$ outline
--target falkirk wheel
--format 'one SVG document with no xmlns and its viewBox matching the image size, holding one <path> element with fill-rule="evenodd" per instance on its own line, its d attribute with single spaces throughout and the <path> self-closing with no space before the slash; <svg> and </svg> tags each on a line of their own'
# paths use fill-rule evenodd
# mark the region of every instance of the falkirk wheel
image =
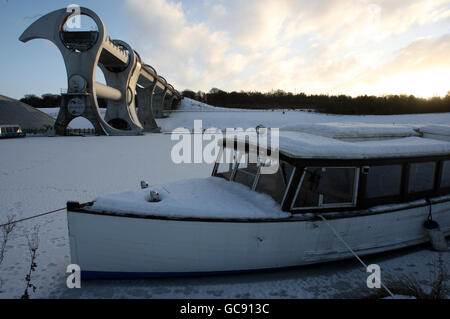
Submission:
<svg viewBox="0 0 450 319">
<path fill-rule="evenodd" d="M 178 91 L 162 77 L 158 75 L 155 69 L 142 61 L 138 53 L 131 48 L 127 43 L 119 40 L 112 40 L 107 36 L 105 27 L 102 20 L 91 10 L 81 7 L 71 7 L 52 12 L 40 18 L 28 27 L 20 37 L 20 41 L 25 42 L 35 39 L 46 39 L 55 44 L 61 52 L 66 66 L 68 86 L 67 93 L 62 94 L 62 102 L 54 127 L 56 134 L 63 136 L 69 123 L 76 117 L 83 117 L 90 121 L 95 129 L 95 133 L 99 135 L 137 135 L 143 132 L 161 132 L 154 118 L 166 117 L 179 104 L 182 98 Z M 97 31 L 68 31 L 65 27 L 75 16 L 87 16 L 93 20 L 97 27 Z M 106 99 L 107 107 L 104 119 L 100 113 L 98 98 Z M 105 76 L 106 85 L 96 81 L 96 72 L 98 66 Z"/>
</svg>

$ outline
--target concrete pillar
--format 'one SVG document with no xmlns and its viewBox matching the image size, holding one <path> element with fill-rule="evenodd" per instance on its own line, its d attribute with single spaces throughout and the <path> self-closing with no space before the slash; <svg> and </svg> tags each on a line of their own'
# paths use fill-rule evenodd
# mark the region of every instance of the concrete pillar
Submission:
<svg viewBox="0 0 450 319">
<path fill-rule="evenodd" d="M 169 114 L 172 109 L 172 106 L 175 96 L 172 94 L 167 96 L 166 97 L 164 101 L 164 108 Z"/>
<path fill-rule="evenodd" d="M 107 110 L 105 116 L 105 121 L 110 125 L 114 127 L 114 122 L 119 120 L 127 123 L 127 127 L 126 129 L 134 131 L 143 129 L 142 125 L 139 120 L 136 111 L 135 93 L 141 69 L 141 63 L 139 58 L 128 44 L 119 40 L 114 40 L 116 44 L 126 48 L 129 53 L 129 61 L 128 66 L 124 69 L 119 71 L 111 69 L 100 63 L 100 67 L 104 74 L 107 85 L 110 87 L 116 88 L 121 94 L 121 99 L 107 99 Z"/>
<path fill-rule="evenodd" d="M 166 117 L 164 113 L 164 101 L 166 97 L 167 93 L 167 88 L 163 90 L 162 88 L 156 87 L 154 91 L 152 102 L 152 105 L 155 118 L 162 118 Z"/>
<path fill-rule="evenodd" d="M 144 128 L 144 132 L 149 132 L 156 133 L 161 132 L 161 130 L 156 123 L 152 105 L 153 105 L 153 95 L 156 84 L 156 80 L 151 86 L 144 88 L 136 87 L 137 93 L 138 116 L 140 121 Z"/>
</svg>

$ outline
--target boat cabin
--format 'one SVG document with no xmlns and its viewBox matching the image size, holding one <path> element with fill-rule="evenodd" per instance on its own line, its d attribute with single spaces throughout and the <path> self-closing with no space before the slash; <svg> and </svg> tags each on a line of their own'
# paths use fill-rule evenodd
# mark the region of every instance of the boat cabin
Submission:
<svg viewBox="0 0 450 319">
<path fill-rule="evenodd" d="M 395 203 L 404 203 L 422 199 L 426 200 L 450 194 L 450 126 L 439 125 L 417 128 L 405 125 L 381 125 L 325 123 L 279 129 L 279 149 L 267 149 L 268 156 L 263 158 L 257 156 L 258 146 L 244 138 L 223 139 L 219 142 L 222 147 L 212 175 L 236 183 L 243 184 L 256 192 L 268 194 L 280 205 L 283 211 L 295 214 L 309 212 L 362 210 L 374 206 Z M 274 174 L 260 174 L 273 152 L 279 152 L 278 168 Z M 231 153 L 232 160 L 224 161 L 225 157 L 229 158 Z"/>
</svg>

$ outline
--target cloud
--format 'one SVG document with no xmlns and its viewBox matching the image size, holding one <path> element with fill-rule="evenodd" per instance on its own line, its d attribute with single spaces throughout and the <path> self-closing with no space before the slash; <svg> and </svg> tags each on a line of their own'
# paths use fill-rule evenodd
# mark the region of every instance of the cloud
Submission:
<svg viewBox="0 0 450 319">
<path fill-rule="evenodd" d="M 437 37 L 419 38 L 393 53 L 393 57 L 387 62 L 360 75 L 354 82 L 365 84 L 365 91 L 372 91 L 377 94 L 385 94 L 389 93 L 404 94 L 412 93 L 427 97 L 437 95 L 443 96 L 450 91 L 448 80 L 450 76 L 450 33 Z"/>
<path fill-rule="evenodd" d="M 450 68 L 450 33 L 439 37 L 435 37 L 421 38 L 417 39 L 395 53 L 395 57 L 392 62 L 388 63 L 384 68 L 389 70 L 389 73 L 402 72 L 407 71 L 412 69 L 417 70 L 424 70 L 437 67 L 446 68 Z"/>
<path fill-rule="evenodd" d="M 232 0 L 211 0 L 182 2 L 173 0 L 126 0 L 125 7 L 133 27 L 132 43 L 147 63 L 152 64 L 156 69 L 179 89 L 187 88 L 206 91 L 213 87 L 229 90 L 254 90 L 267 91 L 273 89 L 311 93 L 338 93 L 359 94 L 381 88 L 378 82 L 386 78 L 384 71 L 392 75 L 413 70 L 418 74 L 448 62 L 447 53 L 448 37 L 436 37 L 449 29 L 450 21 L 450 4 L 444 0 L 400 0 L 396 1 L 336 0 L 248 0 L 244 1 Z M 425 29 L 431 34 L 425 39 L 416 39 L 416 35 Z"/>
</svg>

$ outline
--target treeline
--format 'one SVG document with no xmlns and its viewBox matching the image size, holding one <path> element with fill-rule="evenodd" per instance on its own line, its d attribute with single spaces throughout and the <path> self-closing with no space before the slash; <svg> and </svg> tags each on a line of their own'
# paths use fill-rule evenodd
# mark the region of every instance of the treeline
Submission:
<svg viewBox="0 0 450 319">
<path fill-rule="evenodd" d="M 20 101 L 36 108 L 51 108 L 60 107 L 62 99 L 60 95 L 47 93 L 40 96 L 39 96 L 32 94 L 28 94 L 23 97 Z M 103 99 L 98 99 L 99 105 L 99 107 L 104 108 L 106 108 L 107 105 L 105 100 Z"/>
<path fill-rule="evenodd" d="M 23 97 L 20 101 L 27 104 L 37 108 L 47 108 L 60 107 L 61 103 L 61 96 L 59 95 L 53 94 L 47 93 L 49 94 L 44 94 L 40 97 L 36 95 L 32 94 L 28 94 Z"/>
<path fill-rule="evenodd" d="M 286 92 L 279 90 L 266 93 L 256 92 L 228 92 L 214 88 L 208 93 L 186 90 L 182 92 L 183 96 L 215 106 L 233 108 L 256 109 L 309 109 L 323 113 L 357 115 L 378 115 L 399 114 L 422 113 L 433 113 L 450 112 L 450 92 L 444 97 L 435 97 L 427 99 L 423 98 L 419 98 L 412 95 L 364 96 L 353 97 L 344 95 L 307 95 L 303 93 L 295 94 Z"/>
<path fill-rule="evenodd" d="M 199 91 L 185 90 L 182 93 L 183 96 L 218 107 L 253 109 L 308 109 L 323 113 L 357 115 L 378 115 L 424 113 L 433 113 L 450 112 L 450 91 L 445 97 L 421 98 L 412 95 L 364 96 L 353 97 L 345 95 L 307 95 L 303 93 L 295 94 L 286 92 L 279 90 L 266 93 L 251 91 L 253 92 L 228 92 L 214 88 L 207 93 Z M 44 94 L 40 97 L 33 94 L 29 94 L 24 96 L 20 101 L 35 107 L 40 108 L 60 107 L 61 103 L 61 96 L 54 94 Z M 106 107 L 106 101 L 99 98 L 99 103 L 100 107 Z"/>
</svg>

